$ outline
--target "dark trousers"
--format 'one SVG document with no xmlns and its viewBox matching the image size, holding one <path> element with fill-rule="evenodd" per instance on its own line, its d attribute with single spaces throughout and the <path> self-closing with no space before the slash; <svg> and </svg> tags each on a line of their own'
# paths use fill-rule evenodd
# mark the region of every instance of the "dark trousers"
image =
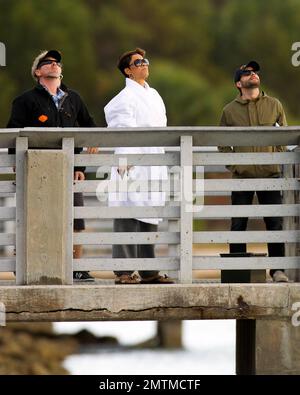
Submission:
<svg viewBox="0 0 300 395">
<path fill-rule="evenodd" d="M 154 245 L 152 244 L 140 245 L 136 245 L 113 245 L 112 252 L 113 258 L 155 258 Z M 113 228 L 115 232 L 157 232 L 157 225 L 147 223 L 134 219 L 115 219 Z M 139 271 L 140 276 L 143 278 L 151 277 L 157 275 L 159 271 Z M 115 275 L 129 274 L 129 275 L 133 273 L 133 271 L 115 271 Z"/>
<path fill-rule="evenodd" d="M 256 191 L 257 196 L 258 198 L 259 204 L 282 204 L 282 199 L 280 191 Z M 248 205 L 252 204 L 253 197 L 255 192 L 253 191 L 233 191 L 231 197 L 232 201 L 232 205 Z M 284 243 L 268 243 L 268 253 L 269 257 L 279 257 L 285 255 L 285 248 Z M 264 220 L 267 230 L 282 230 L 282 217 L 264 217 Z M 231 223 L 231 231 L 241 231 L 246 230 L 247 226 L 248 218 L 232 218 Z M 242 253 L 246 252 L 246 244 L 240 243 L 238 244 L 230 244 L 230 253 Z M 271 276 L 276 270 L 271 270 L 270 272 Z"/>
</svg>

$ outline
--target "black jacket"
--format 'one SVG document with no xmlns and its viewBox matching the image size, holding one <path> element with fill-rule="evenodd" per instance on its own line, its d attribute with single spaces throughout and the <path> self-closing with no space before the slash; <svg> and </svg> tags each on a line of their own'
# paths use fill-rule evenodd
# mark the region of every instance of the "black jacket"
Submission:
<svg viewBox="0 0 300 395">
<path fill-rule="evenodd" d="M 94 127 L 96 126 L 86 107 L 78 93 L 68 88 L 62 84 L 60 88 L 66 93 L 60 102 L 59 108 L 56 107 L 51 96 L 48 92 L 42 85 L 38 85 L 14 99 L 10 118 L 7 125 L 7 128 L 42 127 Z M 75 153 L 80 153 L 83 148 L 75 148 Z M 15 153 L 15 149 L 9 149 L 9 153 Z M 75 170 L 84 170 L 78 168 Z"/>
</svg>

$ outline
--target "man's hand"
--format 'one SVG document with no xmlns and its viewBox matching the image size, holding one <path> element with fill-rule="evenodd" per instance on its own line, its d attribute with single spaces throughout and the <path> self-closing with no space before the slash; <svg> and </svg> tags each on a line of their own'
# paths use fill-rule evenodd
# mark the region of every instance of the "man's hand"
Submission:
<svg viewBox="0 0 300 395">
<path fill-rule="evenodd" d="M 87 153 L 90 154 L 97 154 L 99 151 L 98 147 L 87 147 Z"/>
<path fill-rule="evenodd" d="M 79 171 L 76 171 L 74 174 L 74 180 L 77 181 L 81 181 L 85 180 L 85 176 L 83 172 Z"/>
</svg>

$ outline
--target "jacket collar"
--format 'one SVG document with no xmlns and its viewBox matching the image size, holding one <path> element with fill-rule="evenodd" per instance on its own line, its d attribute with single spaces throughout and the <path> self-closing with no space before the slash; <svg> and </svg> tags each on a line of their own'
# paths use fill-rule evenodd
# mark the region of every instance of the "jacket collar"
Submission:
<svg viewBox="0 0 300 395">
<path fill-rule="evenodd" d="M 247 100 L 243 99 L 242 98 L 240 94 L 235 98 L 235 101 L 241 104 L 248 104 L 250 100 L 246 99 Z M 257 99 L 255 100 L 257 101 L 261 99 L 262 98 L 267 97 L 267 96 L 264 91 L 261 91 Z"/>
<path fill-rule="evenodd" d="M 146 81 L 144 87 L 135 81 L 131 79 L 127 78 L 126 79 L 126 87 L 127 87 L 141 91 L 149 90 L 149 85 Z"/>
<path fill-rule="evenodd" d="M 48 93 L 46 89 L 39 83 L 35 86 L 35 90 L 36 89 L 41 92 L 43 92 L 43 91 Z M 68 90 L 67 86 L 65 84 L 61 83 L 60 88 L 62 90 L 65 92 L 69 91 Z"/>
</svg>

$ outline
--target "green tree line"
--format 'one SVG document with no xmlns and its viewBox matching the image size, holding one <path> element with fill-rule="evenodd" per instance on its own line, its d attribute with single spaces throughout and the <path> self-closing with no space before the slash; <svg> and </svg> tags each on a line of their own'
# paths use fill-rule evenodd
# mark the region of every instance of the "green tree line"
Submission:
<svg viewBox="0 0 300 395">
<path fill-rule="evenodd" d="M 233 71 L 242 63 L 255 58 L 261 65 L 262 89 L 280 99 L 286 108 L 289 124 L 299 124 L 299 98 L 300 67 L 294 67 L 291 62 L 293 42 L 300 41 L 298 25 L 300 17 L 300 2 L 296 0 L 254 0 L 246 2 L 235 0 L 54 0 L 0 0 L 0 41 L 6 45 L 6 67 L 0 67 L 0 127 L 5 127 L 13 98 L 25 90 L 30 89 L 34 83 L 30 75 L 32 60 L 41 49 L 55 49 L 62 50 L 64 67 L 64 82 L 82 95 L 99 126 L 105 126 L 103 107 L 124 85 L 124 80 L 116 67 L 118 56 L 125 51 L 137 47 L 146 49 L 150 64 L 150 84 L 158 90 L 166 103 L 169 125 L 217 125 L 224 104 L 233 99 L 238 92 L 233 86 Z"/>
</svg>

